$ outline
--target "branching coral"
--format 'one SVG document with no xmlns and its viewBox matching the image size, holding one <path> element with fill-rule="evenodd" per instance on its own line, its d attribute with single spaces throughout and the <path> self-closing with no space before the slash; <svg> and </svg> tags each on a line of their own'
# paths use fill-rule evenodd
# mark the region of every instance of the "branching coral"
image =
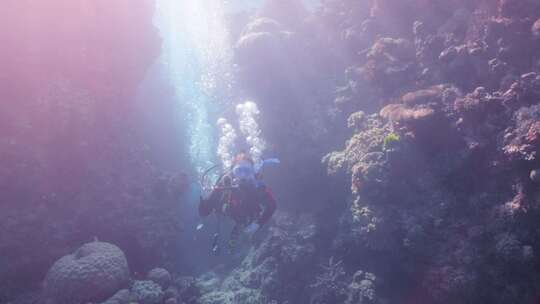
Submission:
<svg viewBox="0 0 540 304">
<path fill-rule="evenodd" d="M 342 261 L 335 261 L 332 256 L 326 264 L 321 265 L 322 273 L 316 277 L 316 281 L 310 286 L 313 290 L 314 294 L 312 297 L 311 303 L 336 303 L 343 302 L 347 296 L 347 287 L 345 281 L 346 275 Z"/>
<path fill-rule="evenodd" d="M 352 304 L 359 303 L 357 304 L 375 303 L 376 299 L 375 283 L 376 279 L 375 274 L 358 270 L 353 276 L 352 282 L 348 285 L 348 297 L 345 303 L 348 304 Z"/>
</svg>

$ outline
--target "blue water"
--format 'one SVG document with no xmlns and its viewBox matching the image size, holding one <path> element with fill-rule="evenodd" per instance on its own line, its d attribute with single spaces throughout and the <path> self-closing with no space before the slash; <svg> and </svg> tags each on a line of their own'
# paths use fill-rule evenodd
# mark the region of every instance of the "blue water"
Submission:
<svg viewBox="0 0 540 304">
<path fill-rule="evenodd" d="M 230 77 L 232 44 L 229 40 L 225 24 L 225 7 L 222 1 L 209 0 L 203 1 L 188 1 L 158 0 L 154 22 L 160 32 L 163 41 L 160 62 L 165 68 L 169 80 L 173 85 L 176 94 L 178 117 L 184 119 L 183 125 L 188 126 L 189 150 L 190 161 L 199 174 L 216 162 L 216 133 L 215 122 L 224 103 L 228 102 L 227 90 L 222 89 L 231 87 Z"/>
<path fill-rule="evenodd" d="M 176 94 L 178 117 L 188 129 L 189 160 L 199 175 L 207 168 L 216 163 L 217 137 L 216 122 L 225 105 L 229 105 L 240 102 L 232 97 L 231 93 L 234 85 L 232 77 L 232 50 L 234 43 L 230 38 L 226 19 L 228 14 L 236 13 L 243 10 L 254 10 L 263 4 L 264 0 L 203 0 L 193 1 L 157 0 L 154 22 L 159 31 L 162 38 L 162 52 L 159 61 L 164 68 L 166 76 L 174 88 Z M 305 0 L 306 7 L 314 8 L 320 0 Z"/>
<path fill-rule="evenodd" d="M 184 245 L 196 249 L 183 253 L 181 259 L 195 272 L 204 270 L 211 262 L 200 258 L 208 255 L 208 243 L 215 231 L 215 217 L 205 219 L 205 228 L 199 231 L 195 228 L 202 222 L 197 213 L 197 206 L 202 192 L 200 181 L 204 171 L 218 162 L 217 155 L 218 131 L 216 123 L 226 105 L 234 102 L 232 95 L 233 88 L 232 71 L 232 48 L 234 44 L 229 37 L 225 16 L 243 5 L 233 9 L 220 0 L 183 1 L 172 0 L 157 0 L 154 22 L 160 33 L 162 40 L 162 52 L 158 62 L 164 79 L 174 87 L 176 109 L 178 124 L 187 128 L 176 134 L 168 134 L 172 138 L 186 141 L 188 159 L 196 172 L 189 191 L 185 193 L 179 216 L 182 220 L 184 233 L 180 234 L 179 238 Z"/>
</svg>

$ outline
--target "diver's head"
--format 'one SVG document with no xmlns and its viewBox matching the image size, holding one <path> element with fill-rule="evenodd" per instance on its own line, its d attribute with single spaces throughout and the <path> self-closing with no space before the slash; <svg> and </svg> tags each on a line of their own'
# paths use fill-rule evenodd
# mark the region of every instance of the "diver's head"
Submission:
<svg viewBox="0 0 540 304">
<path fill-rule="evenodd" d="M 249 155 L 245 153 L 239 153 L 235 159 L 232 171 L 233 176 L 236 182 L 241 185 L 250 184 L 254 183 L 256 174 L 253 161 Z"/>
</svg>

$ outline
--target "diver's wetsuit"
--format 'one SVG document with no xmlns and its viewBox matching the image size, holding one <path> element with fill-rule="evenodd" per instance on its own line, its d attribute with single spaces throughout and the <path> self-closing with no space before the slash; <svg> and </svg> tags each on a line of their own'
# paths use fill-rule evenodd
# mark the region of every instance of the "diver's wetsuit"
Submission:
<svg viewBox="0 0 540 304">
<path fill-rule="evenodd" d="M 199 214 L 204 217 L 208 216 L 213 212 L 231 217 L 236 223 L 231 234 L 231 240 L 235 241 L 241 230 L 248 225 L 254 222 L 262 226 L 269 221 L 276 209 L 276 202 L 269 188 L 265 186 L 258 186 L 249 184 L 247 185 L 232 187 L 216 187 L 207 199 L 202 199 L 199 206 Z"/>
</svg>

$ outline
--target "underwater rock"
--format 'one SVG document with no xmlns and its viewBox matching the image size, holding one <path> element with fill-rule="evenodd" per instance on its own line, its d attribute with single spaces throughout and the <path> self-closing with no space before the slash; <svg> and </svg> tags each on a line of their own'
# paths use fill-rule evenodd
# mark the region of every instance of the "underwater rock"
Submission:
<svg viewBox="0 0 540 304">
<path fill-rule="evenodd" d="M 479 44 L 472 43 L 468 44 L 457 45 L 453 44 L 449 46 L 440 53 L 437 66 L 441 69 L 442 75 L 446 82 L 450 82 L 460 88 L 471 89 L 481 84 L 480 79 L 485 79 L 489 74 L 489 60 L 486 48 L 480 42 Z"/>
<path fill-rule="evenodd" d="M 296 0 L 266 0 L 261 8 L 258 13 L 258 17 L 267 17 L 276 20 L 290 28 L 296 28 L 300 26 L 308 15 L 308 11 L 302 1 Z"/>
<path fill-rule="evenodd" d="M 143 234 L 151 226 L 141 221 L 143 215 L 147 215 L 148 198 L 143 194 L 153 178 L 151 156 L 141 154 L 152 135 L 135 138 L 124 131 L 129 129 L 137 133 L 148 129 L 149 116 L 158 117 L 163 126 L 172 125 L 172 119 L 149 114 L 167 107 L 163 93 L 153 105 L 136 102 L 135 96 L 141 96 L 141 82 L 151 77 L 149 70 L 160 54 L 161 39 L 154 23 L 155 1 L 139 0 L 97 1 L 75 0 L 52 0 L 46 2 L 30 2 L 12 1 L 0 10 L 2 48 L 0 62 L 4 72 L 0 76 L 2 136 L 0 143 L 1 156 L 0 231 L 0 303 L 21 291 L 39 284 L 54 261 L 97 235 L 119 245 L 127 255 L 160 257 L 165 250 L 159 244 L 179 242 L 177 229 L 168 223 L 164 224 L 174 237 L 165 241 L 166 235 L 161 227 L 153 246 L 142 249 L 137 242 L 124 238 Z M 160 218 L 159 223 L 168 213 L 180 222 L 178 215 L 163 206 L 157 206 L 153 218 Z M 132 270 L 146 269 L 137 258 L 129 258 Z M 176 143 L 166 142 L 167 147 L 182 146 L 181 140 Z M 163 259 L 146 263 L 163 265 Z M 164 81 L 157 86 L 168 88 Z M 127 170 L 117 170 L 121 165 Z"/>
<path fill-rule="evenodd" d="M 199 284 L 199 281 L 192 277 L 180 277 L 175 279 L 174 283 L 175 287 L 172 291 L 170 286 L 165 293 L 165 297 L 166 299 L 168 294 L 171 295 L 177 292 L 179 299 L 183 302 L 187 304 L 192 304 L 199 303 L 196 301 L 200 298 L 202 291 Z M 217 288 L 218 287 L 211 284 L 207 285 Z M 220 281 L 214 281 L 215 284 Z"/>
<path fill-rule="evenodd" d="M 423 32 L 424 24 L 418 21 L 414 30 L 416 35 L 415 40 L 416 57 L 424 68 L 431 69 L 431 70 L 438 67 L 434 64 L 438 61 L 439 56 L 445 48 L 445 40 L 444 36 L 436 35 L 427 35 Z"/>
<path fill-rule="evenodd" d="M 284 76 L 289 69 L 296 67 L 293 63 L 292 52 L 295 45 L 295 33 L 281 29 L 280 23 L 267 18 L 262 19 L 258 18 L 248 24 L 243 34 L 236 43 L 235 48 L 235 60 L 238 64 L 240 75 L 249 86 L 263 90 L 267 89 L 269 90 L 279 84 L 284 83 Z M 283 61 L 290 62 L 286 64 Z"/>
<path fill-rule="evenodd" d="M 506 260 L 506 261 L 519 260 L 523 257 L 522 255 L 523 251 L 521 242 L 517 238 L 514 234 L 508 233 L 503 233 L 496 236 L 495 251 L 499 258 Z"/>
<path fill-rule="evenodd" d="M 67 255 L 55 262 L 48 272 L 44 282 L 44 297 L 47 303 L 59 304 L 64 303 L 68 304 L 89 301 L 100 301 L 105 299 L 123 287 L 127 285 L 129 278 L 129 270 L 126 258 L 123 252 L 116 246 L 112 244 L 101 242 L 93 242 L 84 245 L 72 254 Z"/>
<path fill-rule="evenodd" d="M 477 122 L 483 121 L 489 116 L 495 117 L 504 113 L 504 108 L 502 104 L 502 99 L 498 97 L 488 93 L 484 87 L 477 87 L 472 93 L 468 94 L 464 97 L 457 98 L 453 103 L 454 110 L 461 115 L 464 120 L 468 123 L 473 124 Z"/>
<path fill-rule="evenodd" d="M 166 289 L 170 284 L 172 279 L 171 275 L 166 269 L 160 268 L 155 268 L 150 271 L 147 275 L 147 279 L 154 282 L 158 284 L 164 289 Z"/>
<path fill-rule="evenodd" d="M 277 51 L 280 47 L 282 41 L 282 37 L 275 35 L 269 32 L 252 32 L 254 33 L 249 33 L 241 37 L 237 44 L 238 52 L 245 54 L 245 56 L 253 58 L 256 53 L 269 53 L 273 51 Z M 242 60 L 246 60 L 244 57 Z"/>
<path fill-rule="evenodd" d="M 166 299 L 166 300 L 171 298 L 178 299 L 180 295 L 179 291 L 176 287 L 172 286 L 166 289 L 164 293 L 164 299 Z"/>
<path fill-rule="evenodd" d="M 122 289 L 114 294 L 113 296 L 104 302 L 100 303 L 103 304 L 128 304 L 130 299 L 130 291 L 127 289 Z"/>
<path fill-rule="evenodd" d="M 273 71 L 281 65 L 282 56 L 291 46 L 293 32 L 283 30 L 281 24 L 274 20 L 267 18 L 257 18 L 247 25 L 243 34 L 236 43 L 235 50 L 235 57 L 239 64 L 250 77 L 263 78 L 261 71 Z M 260 60 L 260 58 L 265 58 L 265 60 Z"/>
<path fill-rule="evenodd" d="M 207 272 L 200 277 L 198 278 L 196 283 L 198 288 L 199 288 L 202 293 L 209 293 L 213 291 L 214 290 L 218 289 L 221 282 L 219 278 L 216 273 L 212 272 Z"/>
<path fill-rule="evenodd" d="M 416 64 L 416 55 L 414 46 L 409 40 L 401 38 L 396 39 L 387 37 L 377 39 L 366 54 L 367 63 L 361 67 L 361 73 L 362 77 L 374 85 L 384 87 L 387 91 L 391 91 L 401 86 L 405 86 L 411 82 L 415 74 Z"/>
<path fill-rule="evenodd" d="M 248 55 L 258 51 L 266 52 L 267 53 L 273 49 L 280 46 L 282 39 L 288 35 L 288 32 L 283 29 L 280 23 L 272 19 L 266 18 L 258 18 L 249 23 L 246 27 L 244 33 L 237 43 L 237 55 L 240 59 L 244 55 Z"/>
<path fill-rule="evenodd" d="M 131 288 L 131 297 L 136 301 L 141 303 L 139 304 L 156 304 L 161 303 L 164 297 L 163 289 L 157 284 L 152 281 L 135 281 Z"/>
<path fill-rule="evenodd" d="M 200 302 L 205 304 L 238 303 L 271 303 L 275 301 L 279 303 L 308 303 L 307 296 L 304 289 L 296 287 L 307 285 L 311 277 L 313 270 L 311 266 L 316 255 L 314 243 L 316 239 L 315 228 L 309 217 L 302 217 L 295 222 L 292 218 L 280 214 L 276 216 L 277 226 L 271 228 L 268 236 L 258 245 L 251 248 L 239 266 L 221 280 L 211 273 L 205 275 L 198 280 L 198 284 L 203 292 Z"/>
<path fill-rule="evenodd" d="M 177 304 L 178 302 L 179 301 L 175 298 L 167 298 L 169 299 L 165 300 L 164 304 Z"/>
<path fill-rule="evenodd" d="M 459 8 L 454 12 L 452 17 L 446 21 L 446 23 L 441 26 L 438 30 L 438 34 L 452 34 L 462 36 L 466 34 L 467 29 L 472 13 L 466 8 Z"/>
</svg>

